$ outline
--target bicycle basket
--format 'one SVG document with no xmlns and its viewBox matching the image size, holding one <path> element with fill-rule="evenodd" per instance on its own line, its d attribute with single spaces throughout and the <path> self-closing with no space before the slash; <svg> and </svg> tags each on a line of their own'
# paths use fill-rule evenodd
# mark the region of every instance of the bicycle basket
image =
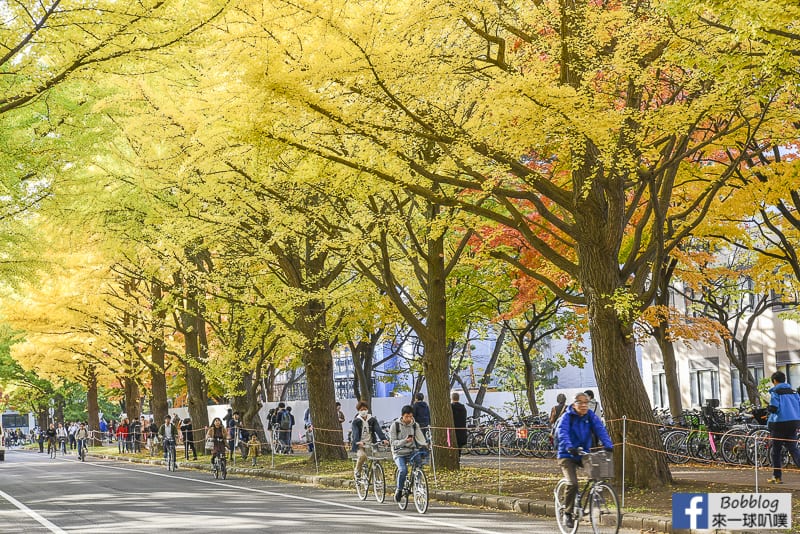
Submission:
<svg viewBox="0 0 800 534">
<path fill-rule="evenodd" d="M 612 454 L 603 451 L 591 453 L 582 456 L 583 464 L 587 474 L 592 480 L 609 479 L 614 478 L 614 466 Z"/>
<path fill-rule="evenodd" d="M 415 465 L 420 466 L 424 466 L 430 464 L 430 453 L 425 450 L 421 450 L 414 454 L 413 460 Z"/>
<path fill-rule="evenodd" d="M 392 454 L 390 446 L 386 446 L 375 444 L 367 449 L 367 453 L 369 458 L 383 460 L 392 459 Z"/>
</svg>

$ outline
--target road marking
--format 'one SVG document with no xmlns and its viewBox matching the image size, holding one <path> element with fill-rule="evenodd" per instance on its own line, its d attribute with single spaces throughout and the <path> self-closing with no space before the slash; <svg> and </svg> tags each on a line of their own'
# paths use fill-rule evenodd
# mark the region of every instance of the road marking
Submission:
<svg viewBox="0 0 800 534">
<path fill-rule="evenodd" d="M 66 534 L 66 532 L 43 517 L 25 505 L 6 493 L 0 490 L 0 496 L 27 514 L 54 534 Z"/>
<path fill-rule="evenodd" d="M 433 526 L 444 527 L 448 533 L 455 526 L 451 523 L 432 519 L 418 515 L 404 514 L 376 509 L 368 509 L 358 506 L 289 494 L 254 488 L 249 488 L 227 483 L 222 483 L 213 481 L 183 477 L 156 472 L 89 462 L 84 463 L 98 467 L 134 472 L 182 480 L 189 480 L 210 485 L 218 486 L 229 489 L 235 489 L 304 501 L 320 504 L 325 504 L 348 509 L 363 513 L 382 515 L 401 519 L 406 522 L 413 520 Z M 482 534 L 501 534 L 496 531 L 485 530 L 479 528 L 459 525 L 455 527 L 460 530 Z M 79 460 L 67 460 L 76 462 Z"/>
</svg>

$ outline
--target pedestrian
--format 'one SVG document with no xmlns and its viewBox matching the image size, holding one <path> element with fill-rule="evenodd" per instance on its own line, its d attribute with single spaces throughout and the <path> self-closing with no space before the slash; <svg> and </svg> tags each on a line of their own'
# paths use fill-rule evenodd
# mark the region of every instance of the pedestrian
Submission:
<svg viewBox="0 0 800 534">
<path fill-rule="evenodd" d="M 550 412 L 549 419 L 549 423 L 552 428 L 555 424 L 567 409 L 566 400 L 566 395 L 563 393 L 559 393 L 557 396 L 557 404 L 552 407 Z"/>
<path fill-rule="evenodd" d="M 233 413 L 231 418 L 227 420 L 226 424 L 228 433 L 228 445 L 230 457 L 230 461 L 234 460 L 235 449 L 238 445 L 240 435 L 239 432 L 239 428 L 241 424 L 239 419 L 240 415 L 238 411 Z"/>
<path fill-rule="evenodd" d="M 800 395 L 787 383 L 785 374 L 781 371 L 777 371 L 770 376 L 773 386 L 769 391 L 770 395 L 770 401 L 767 407 L 769 414 L 767 423 L 772 443 L 770 448 L 773 471 L 773 477 L 767 481 L 773 484 L 782 484 L 782 449 L 786 448 L 796 465 L 800 465 L 800 452 L 797 445 L 797 431 L 800 426 Z"/>
<path fill-rule="evenodd" d="M 598 403 L 595 399 L 594 393 L 590 388 L 583 392 L 585 393 L 589 400 L 589 409 L 595 413 L 598 413 Z"/>
<path fill-rule="evenodd" d="M 428 405 L 424 400 L 424 394 L 420 392 L 415 395 L 416 400 L 413 405 L 413 413 L 414 419 L 421 429 L 423 433 L 429 441 L 428 434 L 431 420 L 430 415 L 430 410 Z"/>
<path fill-rule="evenodd" d="M 77 441 L 75 436 L 79 428 L 77 422 L 73 421 L 68 428 L 68 433 L 69 447 L 71 451 L 77 449 Z"/>
<path fill-rule="evenodd" d="M 189 450 L 191 449 L 193 456 L 193 460 L 197 461 L 197 454 L 194 441 L 193 426 L 190 418 L 183 419 L 180 429 L 183 435 L 185 454 L 185 460 L 189 461 Z"/>
<path fill-rule="evenodd" d="M 346 417 L 341 408 L 341 403 L 336 401 L 335 406 L 337 413 L 337 419 L 340 424 L 342 424 L 346 421 Z"/>
<path fill-rule="evenodd" d="M 307 443 L 308 452 L 313 452 L 314 448 L 312 424 L 311 416 L 310 407 L 305 410 L 303 418 L 305 435 Z"/>
<path fill-rule="evenodd" d="M 141 442 L 142 423 L 145 417 L 141 417 L 140 421 L 134 418 L 130 425 L 129 430 L 129 448 L 132 453 L 137 453 L 141 452 L 140 442 Z"/>
<path fill-rule="evenodd" d="M 129 429 L 129 421 L 125 417 L 117 427 L 116 432 L 116 436 L 118 443 L 118 449 L 120 453 L 126 452 L 126 445 L 128 437 Z"/>
<path fill-rule="evenodd" d="M 607 451 L 613 450 L 613 445 L 606 429 L 599 417 L 589 409 L 589 397 L 583 392 L 575 395 L 572 404 L 563 415 L 557 428 L 558 436 L 558 457 L 563 476 L 568 482 L 567 489 L 564 502 L 574 506 L 575 500 L 578 490 L 577 467 L 582 466 L 580 449 L 588 453 L 591 449 L 593 440 L 596 437 Z M 565 526 L 570 529 L 573 527 L 573 508 L 568 508 L 565 512 Z"/>
<path fill-rule="evenodd" d="M 287 406 L 285 412 L 288 416 L 289 426 L 288 431 L 282 429 L 283 441 L 286 443 L 287 447 L 286 453 L 290 454 L 294 454 L 292 446 L 292 430 L 296 423 L 293 415 L 291 406 Z"/>
<path fill-rule="evenodd" d="M 465 406 L 460 401 L 460 394 L 454 391 L 451 395 L 451 407 L 453 415 L 455 440 L 456 445 L 458 448 L 460 453 L 462 448 L 466 445 L 468 436 L 467 427 L 467 411 Z"/>
<path fill-rule="evenodd" d="M 100 434 L 100 438 L 101 444 L 103 440 L 105 440 L 108 430 L 108 425 L 104 417 L 100 419 L 98 427 Z"/>
<path fill-rule="evenodd" d="M 257 462 L 257 457 L 259 456 L 260 450 L 261 445 L 255 432 L 253 432 L 247 444 L 249 451 L 249 455 L 251 458 L 252 466 L 256 466 Z"/>
<path fill-rule="evenodd" d="M 43 430 L 39 429 L 37 439 L 39 447 L 39 453 L 43 453 L 44 451 L 45 432 Z"/>
</svg>

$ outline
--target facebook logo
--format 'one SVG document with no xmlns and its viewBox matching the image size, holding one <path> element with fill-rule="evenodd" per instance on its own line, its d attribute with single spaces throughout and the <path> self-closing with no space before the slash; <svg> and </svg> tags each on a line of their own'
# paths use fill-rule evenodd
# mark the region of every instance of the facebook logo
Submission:
<svg viewBox="0 0 800 534">
<path fill-rule="evenodd" d="M 709 516 L 708 509 L 709 505 L 708 494 L 688 493 L 674 493 L 672 499 L 672 525 L 673 529 L 707 529 L 709 524 Z"/>
</svg>

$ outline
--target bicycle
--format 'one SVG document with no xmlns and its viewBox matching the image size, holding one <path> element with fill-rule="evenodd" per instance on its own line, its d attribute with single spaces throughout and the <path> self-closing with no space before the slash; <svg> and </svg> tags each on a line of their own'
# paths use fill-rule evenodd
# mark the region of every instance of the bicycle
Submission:
<svg viewBox="0 0 800 534">
<path fill-rule="evenodd" d="M 356 490 L 359 497 L 363 502 L 366 498 L 371 484 L 377 502 L 383 503 L 385 499 L 385 472 L 381 461 L 391 457 L 391 453 L 383 446 L 365 444 L 365 451 L 367 454 L 367 461 L 363 464 L 360 472 L 354 472 L 354 478 Z"/>
<path fill-rule="evenodd" d="M 176 457 L 175 440 L 165 438 L 163 441 L 164 450 L 167 469 L 170 471 L 177 471 Z"/>
<path fill-rule="evenodd" d="M 48 442 L 48 452 L 50 456 L 51 459 L 55 459 L 57 454 L 57 450 L 56 441 L 55 439 L 49 439 Z"/>
<path fill-rule="evenodd" d="M 212 468 L 214 477 L 215 479 L 219 479 L 221 477 L 224 481 L 227 476 L 227 471 L 225 453 L 215 455 Z"/>
<path fill-rule="evenodd" d="M 427 463 L 428 453 L 427 449 L 419 449 L 409 457 L 408 462 L 412 466 L 407 475 L 404 486 L 401 490 L 401 497 L 398 503 L 401 510 L 406 510 L 408 505 L 409 495 L 413 495 L 414 504 L 419 514 L 423 514 L 427 511 L 429 502 L 428 484 L 426 476 L 422 468 L 423 465 Z"/>
<path fill-rule="evenodd" d="M 613 463 L 611 455 L 604 451 L 593 453 L 587 453 L 580 450 L 585 469 L 589 477 L 582 490 L 578 491 L 575 500 L 573 523 L 570 528 L 567 524 L 568 506 L 566 500 L 567 487 L 569 483 L 567 479 L 561 479 L 556 486 L 554 493 L 556 512 L 556 518 L 559 529 L 562 534 L 575 534 L 584 516 L 589 516 L 592 530 L 595 534 L 618 534 L 622 518 L 617 495 L 614 490 L 605 480 L 613 477 Z"/>
<path fill-rule="evenodd" d="M 85 463 L 87 444 L 87 440 L 85 439 L 84 439 L 77 440 L 78 455 L 80 460 Z"/>
</svg>

